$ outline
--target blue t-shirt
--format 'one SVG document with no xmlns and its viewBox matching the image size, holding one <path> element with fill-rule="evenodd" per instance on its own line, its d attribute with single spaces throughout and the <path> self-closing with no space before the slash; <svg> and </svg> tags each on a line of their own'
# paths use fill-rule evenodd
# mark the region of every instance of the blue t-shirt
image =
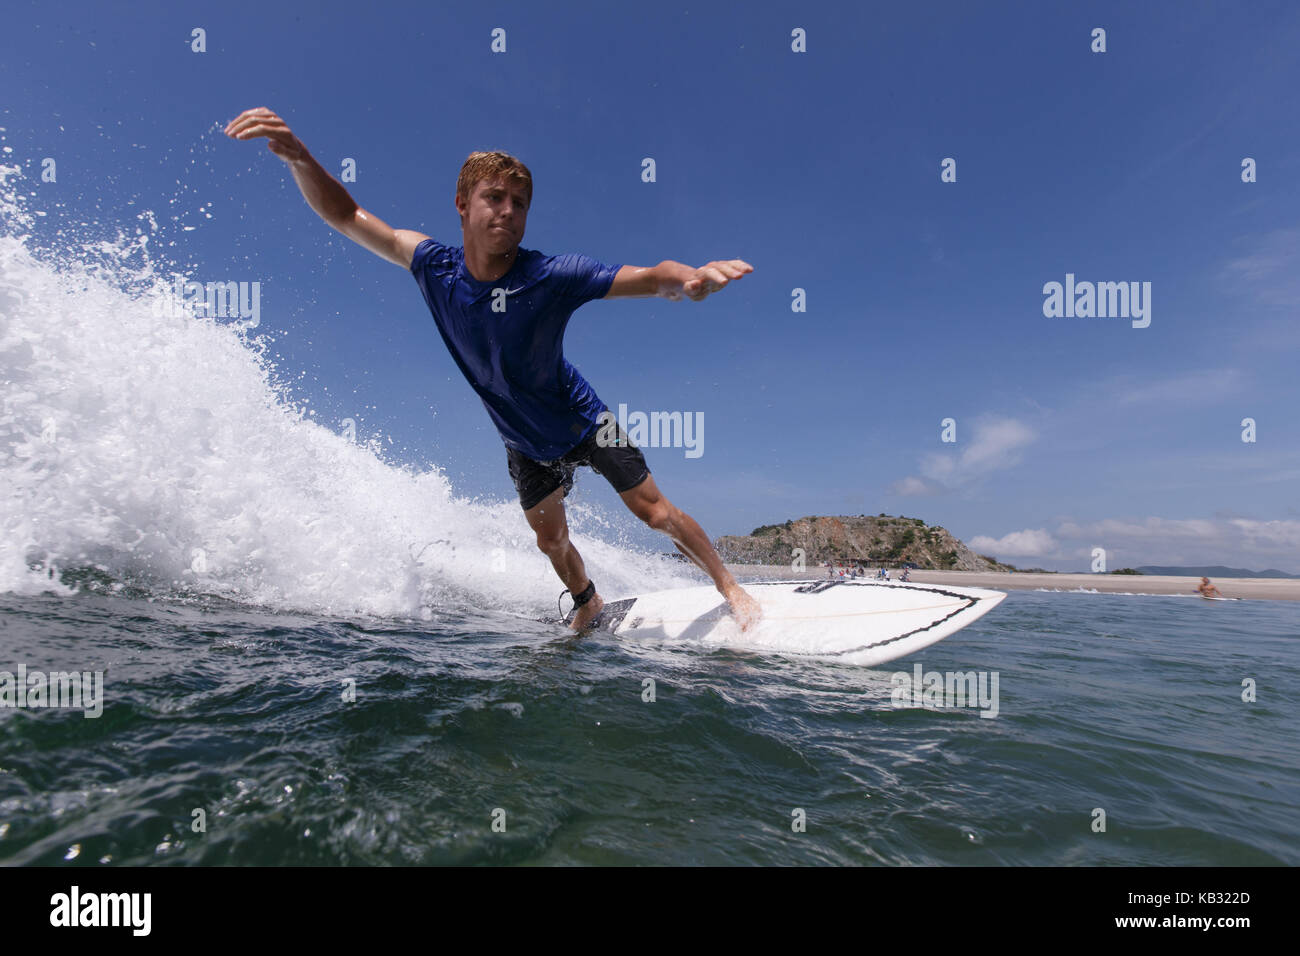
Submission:
<svg viewBox="0 0 1300 956">
<path fill-rule="evenodd" d="M 465 268 L 463 247 L 449 247 L 427 238 L 417 246 L 410 267 L 451 355 L 481 399 L 506 445 L 537 461 L 556 461 L 595 430 L 600 413 L 607 409 L 591 387 L 562 354 L 562 338 L 570 316 L 581 304 L 606 295 L 619 268 L 579 254 L 549 256 L 520 247 L 510 271 L 493 282 L 479 282 Z M 493 312 L 493 301 L 502 301 L 495 289 L 503 289 L 505 310 Z"/>
</svg>

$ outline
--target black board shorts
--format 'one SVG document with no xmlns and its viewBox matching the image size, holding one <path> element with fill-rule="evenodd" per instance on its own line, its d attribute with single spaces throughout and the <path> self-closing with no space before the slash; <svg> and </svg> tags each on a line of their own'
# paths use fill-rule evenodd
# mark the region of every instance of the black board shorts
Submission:
<svg viewBox="0 0 1300 956">
<path fill-rule="evenodd" d="M 585 465 L 606 478 L 617 493 L 628 491 L 644 481 L 650 473 L 641 450 L 632 444 L 622 427 L 617 425 L 617 443 L 602 447 L 596 440 L 602 429 L 597 428 L 573 449 L 557 460 L 548 462 L 536 461 L 507 446 L 509 472 L 519 494 L 522 508 L 526 511 L 536 506 L 557 489 L 563 487 L 566 498 L 574 483 L 574 472 L 578 466 Z"/>
</svg>

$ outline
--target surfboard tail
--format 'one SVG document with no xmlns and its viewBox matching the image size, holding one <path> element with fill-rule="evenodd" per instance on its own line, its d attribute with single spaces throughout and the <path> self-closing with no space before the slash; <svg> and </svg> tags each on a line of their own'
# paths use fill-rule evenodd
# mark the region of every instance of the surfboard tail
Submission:
<svg viewBox="0 0 1300 956">
<path fill-rule="evenodd" d="M 635 602 L 635 597 L 621 600 L 606 602 L 603 608 L 589 624 L 587 630 L 599 628 L 612 631 L 622 622 L 628 611 Z M 567 627 L 571 625 L 577 610 L 576 606 L 568 612 L 560 623 Z"/>
</svg>

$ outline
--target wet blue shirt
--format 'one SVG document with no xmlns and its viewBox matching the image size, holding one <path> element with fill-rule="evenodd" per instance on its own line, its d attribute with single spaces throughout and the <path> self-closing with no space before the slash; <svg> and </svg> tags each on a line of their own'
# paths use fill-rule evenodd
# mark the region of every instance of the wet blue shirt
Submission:
<svg viewBox="0 0 1300 956">
<path fill-rule="evenodd" d="M 493 282 L 479 282 L 465 268 L 463 247 L 449 247 L 427 238 L 418 244 L 410 267 L 451 355 L 484 404 L 506 445 L 537 461 L 551 461 L 561 457 L 590 435 L 606 407 L 591 387 L 562 354 L 562 340 L 570 315 L 583 304 L 606 295 L 620 266 L 608 266 L 581 254 L 550 256 L 520 247 L 510 271 Z M 504 311 L 493 311 L 494 300 L 504 302 Z"/>
</svg>

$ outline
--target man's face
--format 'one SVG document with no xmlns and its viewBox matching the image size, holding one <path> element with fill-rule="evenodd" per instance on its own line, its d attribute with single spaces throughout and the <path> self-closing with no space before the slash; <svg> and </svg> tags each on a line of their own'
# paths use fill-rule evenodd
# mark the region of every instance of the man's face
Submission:
<svg viewBox="0 0 1300 956">
<path fill-rule="evenodd" d="M 521 242 L 525 232 L 528 207 L 524 185 L 501 178 L 494 180 L 483 180 L 476 184 L 465 206 L 457 198 L 457 211 L 463 217 L 463 231 L 467 241 L 472 235 L 477 243 L 491 253 L 502 254 L 507 253 Z"/>
</svg>

